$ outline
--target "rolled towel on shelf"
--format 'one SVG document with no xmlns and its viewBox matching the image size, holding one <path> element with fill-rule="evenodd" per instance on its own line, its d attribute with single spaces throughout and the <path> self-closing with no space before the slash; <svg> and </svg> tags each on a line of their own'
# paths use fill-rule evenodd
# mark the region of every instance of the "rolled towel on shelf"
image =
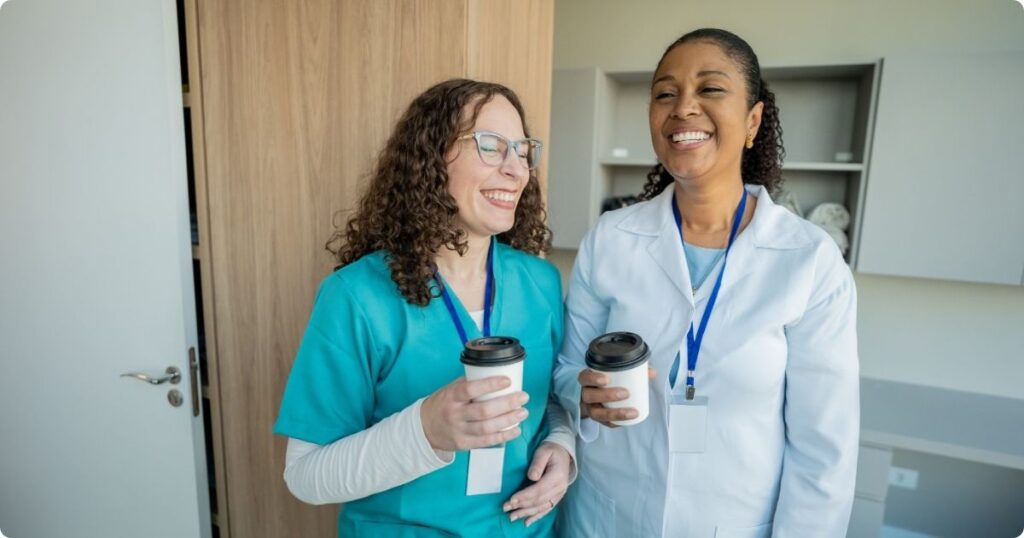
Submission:
<svg viewBox="0 0 1024 538">
<path fill-rule="evenodd" d="M 849 240 L 846 232 L 831 226 L 822 226 L 823 229 L 833 238 L 843 255 L 846 256 L 849 250 Z"/>
<path fill-rule="evenodd" d="M 836 203 L 822 203 L 813 209 L 807 217 L 809 221 L 823 227 L 830 226 L 842 230 L 848 229 L 850 222 L 850 215 L 847 209 L 843 205 Z"/>
<path fill-rule="evenodd" d="M 850 246 L 850 242 L 846 231 L 850 224 L 850 216 L 848 210 L 840 204 L 836 203 L 822 203 L 813 209 L 808 216 L 808 220 L 825 230 L 834 240 L 844 256 L 848 253 Z"/>
</svg>

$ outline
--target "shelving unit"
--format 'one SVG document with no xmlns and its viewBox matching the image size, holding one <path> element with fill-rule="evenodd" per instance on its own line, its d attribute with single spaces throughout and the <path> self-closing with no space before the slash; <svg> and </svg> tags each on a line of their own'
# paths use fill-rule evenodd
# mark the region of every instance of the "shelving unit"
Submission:
<svg viewBox="0 0 1024 538">
<path fill-rule="evenodd" d="M 549 211 L 556 249 L 576 249 L 586 230 L 594 224 L 605 198 L 641 193 L 647 174 L 656 163 L 650 140 L 647 109 L 652 72 L 605 73 L 598 68 L 555 70 L 552 94 L 551 177 L 549 192 Z M 870 159 L 871 137 L 882 61 L 860 64 L 763 68 L 763 73 L 779 104 L 787 157 L 783 164 L 784 190 L 794 193 L 805 214 L 824 201 L 843 204 L 851 213 L 849 262 L 855 267 L 859 243 L 860 220 Z"/>
<path fill-rule="evenodd" d="M 198 350 L 207 464 L 212 531 L 211 535 L 216 538 L 229 536 L 225 485 L 223 438 L 219 392 L 219 382 L 216 365 L 215 326 L 214 322 L 208 211 L 202 100 L 198 45 L 197 0 L 176 0 L 179 25 L 179 51 L 182 67 L 182 91 L 190 217 L 192 229 L 191 248 L 192 252 L 195 299 L 199 340 Z"/>
</svg>

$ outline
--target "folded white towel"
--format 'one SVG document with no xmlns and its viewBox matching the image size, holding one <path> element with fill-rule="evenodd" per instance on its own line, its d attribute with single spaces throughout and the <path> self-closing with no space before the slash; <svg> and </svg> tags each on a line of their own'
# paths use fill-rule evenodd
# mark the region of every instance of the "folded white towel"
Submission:
<svg viewBox="0 0 1024 538">
<path fill-rule="evenodd" d="M 826 225 L 821 227 L 833 238 L 843 255 L 846 256 L 849 249 L 849 240 L 846 232 L 835 227 Z"/>
<path fill-rule="evenodd" d="M 850 222 L 850 215 L 847 209 L 839 203 L 822 203 L 813 209 L 807 217 L 809 221 L 823 227 L 829 226 L 840 230 L 844 230 L 848 229 Z"/>
</svg>

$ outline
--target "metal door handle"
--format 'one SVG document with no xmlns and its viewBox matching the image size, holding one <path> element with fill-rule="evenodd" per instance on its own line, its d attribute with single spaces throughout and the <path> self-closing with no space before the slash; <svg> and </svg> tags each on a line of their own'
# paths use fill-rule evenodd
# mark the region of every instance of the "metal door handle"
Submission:
<svg viewBox="0 0 1024 538">
<path fill-rule="evenodd" d="M 178 384 L 181 380 L 181 372 L 175 367 L 171 366 L 164 371 L 167 375 L 157 378 L 152 378 L 142 373 L 134 372 L 124 373 L 119 377 L 128 377 L 137 379 L 153 385 L 159 385 L 168 382 L 172 384 Z"/>
</svg>

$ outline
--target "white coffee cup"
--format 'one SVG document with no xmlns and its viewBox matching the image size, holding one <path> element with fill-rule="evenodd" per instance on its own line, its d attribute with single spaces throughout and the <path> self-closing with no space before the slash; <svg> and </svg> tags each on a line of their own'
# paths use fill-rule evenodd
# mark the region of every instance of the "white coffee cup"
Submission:
<svg viewBox="0 0 1024 538">
<path fill-rule="evenodd" d="M 482 395 L 473 400 L 477 402 L 485 401 L 521 391 L 523 383 L 523 367 L 526 353 L 517 338 L 500 336 L 489 336 L 475 339 L 467 342 L 460 357 L 465 369 L 466 380 L 472 381 L 495 376 L 507 376 L 511 382 L 508 387 Z M 510 430 L 516 426 L 510 426 L 502 431 Z"/>
<path fill-rule="evenodd" d="M 523 374 L 523 366 L 526 353 L 524 349 L 516 338 L 500 336 L 478 338 L 467 342 L 459 360 L 464 364 L 466 379 L 472 381 L 494 376 L 507 376 L 511 381 L 510 386 L 500 390 L 488 393 L 478 397 L 473 401 L 485 401 L 522 390 Z"/>
<path fill-rule="evenodd" d="M 611 422 L 615 425 L 626 426 L 640 423 L 649 416 L 649 389 L 648 366 L 650 354 L 648 347 L 640 336 L 629 332 L 614 332 L 597 337 L 590 343 L 586 356 L 586 364 L 591 369 L 605 374 L 610 378 L 606 388 L 625 388 L 628 392 L 628 399 L 602 404 L 607 408 L 634 408 L 639 412 L 636 418 Z"/>
</svg>

